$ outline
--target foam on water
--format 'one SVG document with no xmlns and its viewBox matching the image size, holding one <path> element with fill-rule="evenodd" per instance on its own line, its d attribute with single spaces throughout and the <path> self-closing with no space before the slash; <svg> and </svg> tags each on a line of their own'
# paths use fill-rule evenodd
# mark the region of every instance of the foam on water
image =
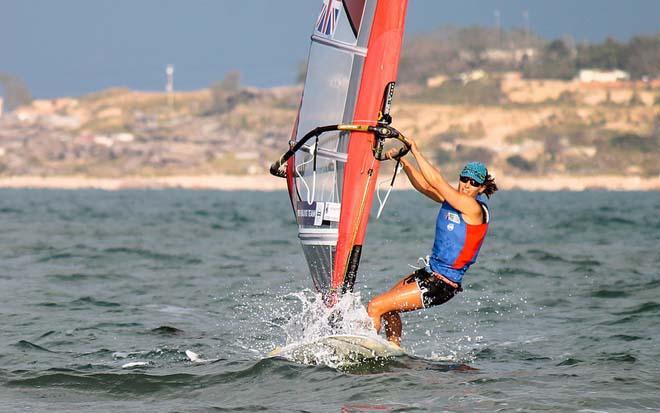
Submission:
<svg viewBox="0 0 660 413">
<path fill-rule="evenodd" d="M 242 314 L 253 320 L 262 320 L 269 332 L 267 340 L 263 329 L 252 331 L 243 331 L 238 341 L 248 350 L 260 357 L 270 354 L 273 349 L 291 347 L 307 344 L 314 344 L 323 338 L 334 335 L 356 335 L 365 336 L 385 342 L 384 335 L 376 333 L 373 323 L 366 310 L 366 301 L 360 292 L 344 294 L 331 309 L 326 306 L 321 295 L 306 288 L 298 292 L 274 294 L 278 299 L 266 301 L 259 297 L 255 297 L 256 302 L 242 304 L 250 314 Z M 482 315 L 479 310 L 484 303 L 491 303 L 492 299 L 486 295 L 476 297 L 475 309 L 468 311 L 469 317 L 458 317 L 455 305 L 460 301 L 466 301 L 464 297 L 450 305 L 402 314 L 404 325 L 403 346 L 407 354 L 429 360 L 463 362 L 471 362 L 484 345 L 482 334 L 478 331 L 478 323 L 475 318 Z M 324 350 L 319 348 L 318 364 L 333 365 L 334 359 L 324 359 L 321 355 Z M 493 311 L 493 315 L 500 319 L 505 314 L 501 311 Z M 453 333 L 447 334 L 448 328 Z"/>
<path fill-rule="evenodd" d="M 337 303 L 330 308 L 325 304 L 321 295 L 308 290 L 288 294 L 283 298 L 294 299 L 296 304 L 290 302 L 287 308 L 288 318 L 282 328 L 285 338 L 284 346 L 275 346 L 277 356 L 286 358 L 297 363 L 326 366 L 339 369 L 359 364 L 364 361 L 364 355 L 356 353 L 349 349 L 339 349 L 322 339 L 332 336 L 342 335 L 365 336 L 380 342 L 385 346 L 389 345 L 385 339 L 376 333 L 372 322 L 362 301 L 360 293 L 347 293 L 342 296 Z"/>
<path fill-rule="evenodd" d="M 290 294 L 300 302 L 301 310 L 291 314 L 287 323 L 283 328 L 286 335 L 286 345 L 297 343 L 307 343 L 329 335 L 350 334 L 377 337 L 372 321 L 367 312 L 366 308 L 362 303 L 360 292 L 344 294 L 334 306 L 330 308 L 326 306 L 320 294 L 307 290 Z"/>
</svg>

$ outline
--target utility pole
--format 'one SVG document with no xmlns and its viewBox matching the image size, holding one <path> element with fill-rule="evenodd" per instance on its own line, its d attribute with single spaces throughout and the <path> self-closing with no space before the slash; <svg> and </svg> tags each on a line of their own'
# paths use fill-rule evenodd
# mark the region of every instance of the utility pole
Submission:
<svg viewBox="0 0 660 413">
<path fill-rule="evenodd" d="M 494 10 L 495 23 L 497 32 L 498 40 L 498 48 L 502 49 L 502 38 L 501 19 L 501 15 L 500 10 L 496 9 L 497 10 Z"/>
<path fill-rule="evenodd" d="M 530 24 L 529 11 L 526 10 L 522 12 L 523 22 L 524 31 L 525 37 L 526 46 L 529 47 Z"/>
<path fill-rule="evenodd" d="M 166 79 L 167 77 L 166 89 L 168 100 L 168 104 L 171 110 L 173 108 L 174 98 L 173 94 L 174 86 L 174 67 L 171 63 L 166 66 Z"/>
</svg>

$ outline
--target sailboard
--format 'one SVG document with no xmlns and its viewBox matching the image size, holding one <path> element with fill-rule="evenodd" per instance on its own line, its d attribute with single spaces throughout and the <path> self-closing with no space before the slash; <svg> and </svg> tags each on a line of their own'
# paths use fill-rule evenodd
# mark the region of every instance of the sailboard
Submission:
<svg viewBox="0 0 660 413">
<path fill-rule="evenodd" d="M 341 294 L 353 290 L 377 180 L 385 142 L 400 142 L 399 156 L 403 156 L 409 148 L 404 136 L 391 127 L 390 113 L 404 29 L 407 0 L 324 0 L 312 33 L 303 95 L 287 152 L 271 166 L 271 173 L 287 179 L 288 192 L 298 226 L 298 234 L 314 285 L 328 306 L 332 306 Z"/>
<path fill-rule="evenodd" d="M 373 359 L 397 357 L 406 354 L 402 348 L 378 336 L 344 334 L 320 337 L 309 341 L 291 344 L 274 350 L 269 353 L 269 357 L 280 357 L 306 364 L 350 363 Z"/>
</svg>

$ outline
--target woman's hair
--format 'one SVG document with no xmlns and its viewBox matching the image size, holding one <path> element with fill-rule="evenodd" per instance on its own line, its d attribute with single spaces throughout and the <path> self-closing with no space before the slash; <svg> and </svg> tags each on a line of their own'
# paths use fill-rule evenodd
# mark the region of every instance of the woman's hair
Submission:
<svg viewBox="0 0 660 413">
<path fill-rule="evenodd" d="M 489 174 L 487 174 L 486 178 L 483 185 L 485 186 L 483 193 L 484 194 L 489 198 L 494 193 L 499 190 L 495 182 L 493 177 Z"/>
</svg>

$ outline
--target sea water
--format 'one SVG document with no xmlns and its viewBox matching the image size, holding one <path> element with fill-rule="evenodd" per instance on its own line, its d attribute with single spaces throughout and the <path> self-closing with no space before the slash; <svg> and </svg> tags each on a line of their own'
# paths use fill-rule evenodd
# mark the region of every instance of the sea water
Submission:
<svg viewBox="0 0 660 413">
<path fill-rule="evenodd" d="M 161 191 L 106 191 L 1 190 L 0 201 L 0 412 L 117 412 L 296 411 L 322 412 L 555 411 L 660 411 L 660 193 L 567 192 L 541 193 L 499 191 L 491 201 L 492 224 L 478 261 L 465 276 L 464 291 L 445 305 L 404 315 L 403 345 L 409 355 L 350 368 L 301 364 L 265 355 L 274 348 L 324 332 L 314 315 L 320 311 L 299 245 L 291 205 L 283 192 Z M 359 299 L 352 303 L 357 319 L 364 319 L 364 304 L 412 271 L 418 257 L 430 253 L 437 206 L 414 192 L 393 192 L 379 220 L 371 220 L 356 284 Z M 191 351 L 200 358 L 192 362 Z"/>
</svg>

